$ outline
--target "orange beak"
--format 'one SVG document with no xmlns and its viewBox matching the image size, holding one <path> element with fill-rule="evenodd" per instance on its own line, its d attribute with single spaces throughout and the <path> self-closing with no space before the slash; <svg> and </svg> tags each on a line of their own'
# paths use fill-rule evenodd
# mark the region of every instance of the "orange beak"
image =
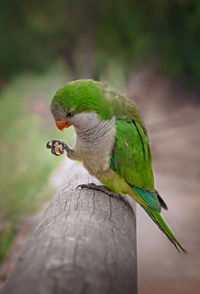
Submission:
<svg viewBox="0 0 200 294">
<path fill-rule="evenodd" d="M 61 131 L 65 130 L 63 129 L 71 126 L 71 124 L 67 121 L 56 121 L 56 124 L 57 128 L 61 130 Z"/>
</svg>

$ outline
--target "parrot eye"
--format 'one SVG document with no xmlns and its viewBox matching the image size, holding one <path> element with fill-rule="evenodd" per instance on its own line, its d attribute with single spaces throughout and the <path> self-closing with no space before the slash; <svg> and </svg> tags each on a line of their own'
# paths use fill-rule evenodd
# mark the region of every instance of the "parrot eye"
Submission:
<svg viewBox="0 0 200 294">
<path fill-rule="evenodd" d="M 68 113 L 67 112 L 66 117 L 73 117 L 75 113 L 73 111 Z"/>
</svg>

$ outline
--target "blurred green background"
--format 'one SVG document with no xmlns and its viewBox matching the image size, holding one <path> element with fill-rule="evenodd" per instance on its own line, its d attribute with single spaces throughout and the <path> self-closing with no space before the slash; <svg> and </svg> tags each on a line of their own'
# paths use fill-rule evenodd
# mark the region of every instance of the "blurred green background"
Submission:
<svg viewBox="0 0 200 294">
<path fill-rule="evenodd" d="M 69 80 L 80 78 L 92 78 L 105 81 L 111 86 L 127 94 L 135 99 L 142 113 L 152 139 L 152 143 L 155 173 L 162 176 L 158 185 L 168 195 L 180 196 L 179 203 L 189 201 L 186 195 L 190 194 L 190 203 L 199 208 L 199 191 L 197 187 L 200 177 L 200 172 L 196 165 L 199 161 L 198 150 L 200 143 L 197 137 L 199 126 L 200 36 L 200 2 L 196 0 L 151 0 L 147 1 L 111 0 L 96 1 L 92 0 L 73 0 L 41 1 L 9 0 L 0 2 L 0 148 L 1 152 L 0 167 L 1 174 L 0 181 L 1 192 L 0 201 L 0 263 L 4 260 L 24 217 L 37 211 L 56 188 L 48 181 L 52 173 L 61 162 L 58 158 L 51 156 L 45 148 L 45 143 L 55 137 L 63 139 L 70 144 L 72 140 L 72 129 L 62 134 L 56 130 L 49 109 L 50 101 L 57 89 Z M 159 293 L 164 275 L 159 278 L 145 276 L 145 269 L 155 266 L 153 262 L 145 263 L 151 253 L 156 265 L 156 253 L 159 249 L 150 249 L 139 235 L 141 246 L 146 253 L 145 258 L 139 250 L 139 276 L 141 284 L 145 281 L 146 288 L 141 286 L 141 293 Z M 169 283 L 176 282 L 166 293 L 185 293 L 180 281 L 189 279 L 189 285 L 200 287 L 198 280 L 192 273 L 189 277 L 184 273 L 177 278 L 173 275 Z M 194 238 L 199 231 L 192 225 L 199 220 L 198 215 L 187 229 L 191 232 L 193 228 L 192 243 L 195 249 L 200 242 Z M 185 215 L 181 213 L 180 220 L 174 219 L 174 224 L 177 228 L 185 242 L 185 226 L 180 224 Z M 175 264 L 179 272 L 183 264 L 179 260 L 164 271 L 169 272 Z M 195 270 L 196 266 L 195 261 L 199 255 L 194 255 L 188 264 Z M 175 188 L 181 176 L 182 181 L 173 192 L 169 188 L 172 182 Z M 176 203 L 176 209 L 183 211 L 189 207 L 185 203 L 181 209 Z M 177 211 L 172 209 L 171 220 Z M 173 208 L 173 198 L 165 200 L 171 202 Z M 169 255 L 176 258 L 170 250 Z M 182 138 L 178 142 L 177 137 Z M 195 214 L 191 207 L 191 213 Z"/>
<path fill-rule="evenodd" d="M 4 83 L 18 73 L 24 71 L 43 70 L 59 59 L 66 64 L 74 79 L 87 72 L 90 76 L 98 78 L 106 65 L 113 60 L 117 60 L 128 72 L 134 67 L 146 63 L 156 63 L 161 72 L 184 78 L 187 82 L 198 86 L 200 75 L 199 69 L 200 63 L 199 55 L 200 47 L 200 2 L 195 0 L 151 0 L 147 1 L 125 0 L 110 1 L 104 0 L 100 1 L 88 0 L 83 1 L 77 0 L 39 1 L 12 0 L 8 1 L 1 1 L 0 8 L 1 52 L 0 56 L 1 72 L 1 83 Z"/>
</svg>

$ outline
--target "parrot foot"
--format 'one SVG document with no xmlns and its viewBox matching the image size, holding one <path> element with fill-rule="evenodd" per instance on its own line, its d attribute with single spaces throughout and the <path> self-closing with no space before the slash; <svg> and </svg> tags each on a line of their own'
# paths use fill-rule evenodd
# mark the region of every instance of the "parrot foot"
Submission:
<svg viewBox="0 0 200 294">
<path fill-rule="evenodd" d="M 51 153 L 57 156 L 59 156 L 65 152 L 63 151 L 66 151 L 68 155 L 69 154 L 73 152 L 73 150 L 68 147 L 65 143 L 64 141 L 52 139 L 54 140 L 47 142 L 46 147 L 47 149 L 51 149 Z"/>
<path fill-rule="evenodd" d="M 115 193 L 111 191 L 106 187 L 103 185 L 97 185 L 93 183 L 88 183 L 90 184 L 81 184 L 76 187 L 78 190 L 78 188 L 85 189 L 89 189 L 103 192 L 104 193 L 111 197 L 117 198 L 118 200 L 120 199 L 120 195 Z"/>
</svg>

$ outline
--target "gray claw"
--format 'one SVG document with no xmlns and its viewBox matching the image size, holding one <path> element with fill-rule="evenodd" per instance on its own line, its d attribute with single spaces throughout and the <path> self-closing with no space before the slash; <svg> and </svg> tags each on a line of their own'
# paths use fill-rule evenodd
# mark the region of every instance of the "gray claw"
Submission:
<svg viewBox="0 0 200 294">
<path fill-rule="evenodd" d="M 51 153 L 55 155 L 56 156 L 60 156 L 62 154 L 57 154 L 54 149 L 54 146 L 52 144 L 51 149 Z"/>
<path fill-rule="evenodd" d="M 79 187 L 83 189 L 89 189 L 103 192 L 104 193 L 111 197 L 115 197 L 119 200 L 120 199 L 120 195 L 113 192 L 109 190 L 109 189 L 102 185 L 97 185 L 93 183 L 88 183 L 90 184 L 81 184 L 76 187 L 77 190 Z"/>
<path fill-rule="evenodd" d="M 47 149 L 51 149 L 51 153 L 55 155 L 55 156 L 59 156 L 64 153 L 64 150 L 60 150 L 58 155 L 58 153 L 56 153 L 55 148 L 55 144 L 58 143 L 62 145 L 65 150 L 65 146 L 64 145 L 68 146 L 62 141 L 61 141 L 53 139 L 52 141 L 47 142 L 46 147 Z"/>
<path fill-rule="evenodd" d="M 90 184 L 80 184 L 75 188 L 78 189 L 78 188 L 85 189 L 96 189 L 94 188 L 99 187 L 92 183 Z"/>
<path fill-rule="evenodd" d="M 46 147 L 47 149 L 51 149 L 50 140 L 48 143 L 47 141 Z"/>
<path fill-rule="evenodd" d="M 51 149 L 51 153 L 57 156 L 59 156 L 65 152 L 63 151 L 66 151 L 69 157 L 73 152 L 73 150 L 68 147 L 65 143 L 64 141 L 52 139 L 54 140 L 47 142 L 46 147 L 47 149 Z M 57 145 L 61 145 L 63 147 L 58 149 L 60 150 L 57 153 L 55 150 L 56 147 L 61 147 Z"/>
</svg>

